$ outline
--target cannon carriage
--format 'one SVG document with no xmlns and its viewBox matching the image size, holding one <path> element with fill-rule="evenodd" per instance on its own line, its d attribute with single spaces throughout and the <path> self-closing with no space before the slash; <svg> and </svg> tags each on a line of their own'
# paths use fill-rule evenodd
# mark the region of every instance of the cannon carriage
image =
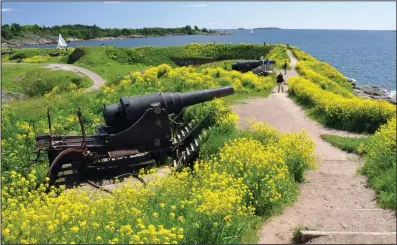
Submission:
<svg viewBox="0 0 397 245">
<path fill-rule="evenodd" d="M 233 94 L 234 90 L 231 86 L 181 93 L 154 93 L 141 96 L 120 98 L 120 103 L 109 105 L 104 105 L 103 114 L 106 125 L 99 126 L 96 135 L 86 136 L 81 111 L 77 111 L 82 133 L 82 136 L 52 136 L 51 131 L 51 119 L 48 111 L 48 118 L 50 134 L 36 136 L 36 151 L 41 152 L 47 152 L 49 164 L 48 176 L 52 185 L 76 186 L 82 183 L 87 183 L 95 187 L 100 187 L 96 182 L 102 182 L 120 176 L 126 176 L 131 175 L 137 177 L 137 172 L 140 168 L 164 164 L 171 156 L 173 167 L 180 169 L 184 166 L 188 166 L 197 158 L 204 127 L 210 119 L 210 112 L 196 124 L 182 122 L 182 116 L 186 107 Z"/>
</svg>

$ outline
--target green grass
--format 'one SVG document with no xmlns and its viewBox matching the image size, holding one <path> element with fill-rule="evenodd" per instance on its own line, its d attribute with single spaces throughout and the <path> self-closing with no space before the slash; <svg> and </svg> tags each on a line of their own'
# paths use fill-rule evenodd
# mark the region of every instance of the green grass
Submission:
<svg viewBox="0 0 397 245">
<path fill-rule="evenodd" d="M 361 154 L 360 148 L 367 142 L 368 138 L 364 137 L 345 137 L 336 135 L 326 134 L 321 134 L 321 138 L 330 143 L 334 146 L 339 148 L 350 153 L 359 153 Z"/>
<path fill-rule="evenodd" d="M 4 90 L 16 92 L 23 92 L 23 85 L 21 82 L 25 74 L 28 72 L 36 70 L 36 69 L 41 66 L 37 64 L 20 64 L 12 65 L 2 64 L 2 68 L 1 81 L 2 90 Z"/>
<path fill-rule="evenodd" d="M 396 152 L 396 118 L 394 117 L 385 124 L 372 136 L 368 140 L 364 147 L 366 154 L 364 157 L 365 162 L 361 169 L 360 168 L 361 173 L 367 176 L 369 186 L 375 190 L 377 195 L 377 201 L 382 208 L 386 208 L 394 210 L 397 210 L 396 197 Z"/>
<path fill-rule="evenodd" d="M 276 54 L 286 54 L 285 50 L 277 45 L 268 46 L 258 45 L 236 44 L 232 45 L 224 44 L 193 44 L 182 46 L 157 47 L 145 46 L 134 48 L 106 47 L 80 47 L 76 49 L 84 52 L 83 56 L 77 60 L 70 60 L 73 49 L 68 52 L 62 51 L 65 55 L 56 57 L 50 57 L 41 63 L 69 63 L 86 68 L 95 72 L 101 76 L 108 82 L 114 83 L 120 81 L 122 77 L 130 72 L 143 70 L 149 67 L 167 63 L 173 67 L 177 66 L 174 61 L 174 58 L 181 59 L 194 60 L 199 59 L 214 60 L 214 63 L 203 65 L 200 69 L 210 66 L 220 67 L 224 68 L 224 64 L 226 60 L 227 69 L 231 70 L 231 64 L 239 60 L 257 59 L 261 56 L 266 57 L 269 53 Z M 27 49 L 14 50 L 9 59 L 7 54 L 2 57 L 2 62 L 14 62 L 18 58 L 27 58 L 35 56 L 40 56 L 44 53 L 49 54 L 58 50 L 51 49 L 25 48 Z M 283 55 L 282 59 L 286 58 Z"/>
<path fill-rule="evenodd" d="M 224 99 L 228 105 L 239 104 L 244 103 L 244 100 L 248 99 L 259 98 L 265 98 L 269 96 L 271 92 L 272 91 L 253 91 L 253 92 L 242 94 L 236 93 L 230 96 L 224 98 Z"/>
<path fill-rule="evenodd" d="M 297 226 L 294 231 L 292 240 L 294 243 L 295 244 L 299 244 L 301 240 L 302 233 L 302 229 L 301 226 Z"/>
<path fill-rule="evenodd" d="M 42 64 L 18 64 L 12 65 L 2 64 L 2 73 L 1 77 L 2 83 L 2 90 L 4 90 L 23 93 L 29 96 L 43 95 L 51 91 L 56 86 L 63 91 L 69 91 L 68 86 L 72 83 L 76 84 L 77 88 L 86 88 L 92 86 L 92 81 L 85 76 L 78 75 L 71 71 L 63 71 L 59 70 L 55 71 L 49 69 L 41 68 Z"/>
</svg>

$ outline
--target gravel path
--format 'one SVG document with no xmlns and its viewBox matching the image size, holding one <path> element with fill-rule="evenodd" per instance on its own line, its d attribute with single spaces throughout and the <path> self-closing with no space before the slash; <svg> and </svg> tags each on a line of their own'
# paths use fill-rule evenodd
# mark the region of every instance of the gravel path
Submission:
<svg viewBox="0 0 397 245">
<path fill-rule="evenodd" d="M 96 73 L 85 68 L 68 64 L 48 64 L 41 67 L 56 70 L 62 70 L 71 71 L 77 74 L 80 74 L 85 75 L 93 81 L 93 85 L 89 88 L 85 89 L 86 92 L 97 90 L 105 83 L 105 80 L 97 74 Z M 16 65 L 20 64 L 24 64 L 22 63 L 1 63 L 6 65 L 11 64 Z"/>
<path fill-rule="evenodd" d="M 374 191 L 366 187 L 366 178 L 355 173 L 361 163 L 355 155 L 349 154 L 334 147 L 321 139 L 320 134 L 329 133 L 349 136 L 354 134 L 326 128 L 308 118 L 300 107 L 295 104 L 288 96 L 286 92 L 278 94 L 276 88 L 267 99 L 251 99 L 242 104 L 237 105 L 233 108 L 240 116 L 239 128 L 244 128 L 250 117 L 265 122 L 282 131 L 297 132 L 304 128 L 316 144 L 315 152 L 318 157 L 319 170 L 308 172 L 306 176 L 307 182 L 301 185 L 299 197 L 292 207 L 287 208 L 283 213 L 268 220 L 260 230 L 260 244 L 286 244 L 292 242 L 293 233 L 297 226 L 305 227 L 310 230 L 321 231 L 385 232 L 396 232 L 396 218 L 394 212 L 377 208 Z M 352 235 L 339 235 L 335 236 L 327 236 L 314 239 L 309 242 L 326 244 L 337 243 L 396 243 L 395 235 L 374 236 Z M 297 75 L 294 69 L 286 74 L 286 78 Z M 296 65 L 296 60 L 289 50 L 292 66 Z"/>
</svg>

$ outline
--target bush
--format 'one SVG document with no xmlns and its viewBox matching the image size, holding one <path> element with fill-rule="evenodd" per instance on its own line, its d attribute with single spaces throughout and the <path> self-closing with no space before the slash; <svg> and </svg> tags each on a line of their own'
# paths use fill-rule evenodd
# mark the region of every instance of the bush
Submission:
<svg viewBox="0 0 397 245">
<path fill-rule="evenodd" d="M 212 59 L 213 61 L 231 59 L 259 59 L 260 56 L 266 56 L 270 49 L 268 46 L 254 45 L 233 45 L 219 44 L 215 45 L 211 44 L 203 44 L 193 43 L 182 47 L 154 47 L 146 46 L 135 48 L 126 48 L 106 47 L 102 48 L 106 53 L 109 58 L 123 64 L 133 64 L 140 63 L 148 65 L 158 65 L 163 63 L 171 65 L 175 65 L 174 59 L 180 60 L 187 59 L 191 60 L 192 59 L 204 60 Z"/>
<path fill-rule="evenodd" d="M 352 86 L 345 76 L 332 66 L 325 62 L 321 62 L 317 60 L 313 57 L 306 53 L 294 47 L 290 47 L 294 55 L 299 61 L 296 66 L 297 71 L 300 75 L 317 84 L 322 88 L 329 91 L 339 94 L 343 95 L 345 97 L 355 97 L 351 94 Z"/>
<path fill-rule="evenodd" d="M 336 94 L 339 94 L 347 98 L 351 98 L 356 97 L 350 92 L 351 90 L 351 85 L 349 84 L 347 85 L 343 84 L 344 86 L 343 88 L 339 83 L 335 82 L 327 77 L 322 75 L 319 73 L 314 71 L 307 62 L 301 61 L 299 61 L 296 66 L 296 69 L 300 75 L 309 80 L 317 84 L 323 89 L 332 92 Z"/>
<path fill-rule="evenodd" d="M 35 69 L 37 70 L 27 72 L 21 81 L 23 88 L 24 93 L 31 96 L 43 95 L 50 92 L 55 88 L 58 92 L 65 91 L 70 91 L 81 88 L 88 87 L 92 82 L 86 77 L 81 77 L 77 75 L 72 72 L 66 71 L 49 71 L 45 69 Z"/>
<path fill-rule="evenodd" d="M 313 154 L 315 146 L 313 141 L 308 137 L 307 133 L 303 131 L 299 133 L 292 134 L 288 133 L 279 133 L 277 130 L 262 122 L 250 123 L 249 130 L 249 136 L 260 141 L 265 145 L 274 145 L 283 152 L 284 158 L 289 170 L 289 172 L 294 181 L 301 183 L 304 181 L 304 171 L 310 169 L 316 169 L 317 167 L 315 156 Z"/>
<path fill-rule="evenodd" d="M 304 78 L 298 77 L 290 78 L 289 85 L 289 94 L 300 102 L 315 109 L 315 114 L 321 117 L 325 122 L 329 126 L 346 130 L 360 132 L 367 132 L 371 133 L 377 130 L 382 124 L 386 123 L 388 119 L 392 118 L 396 112 L 396 107 L 390 103 L 385 101 L 377 101 L 369 99 L 362 99 L 357 97 L 351 98 L 346 98 L 342 96 L 322 89 L 317 85 Z"/>
<path fill-rule="evenodd" d="M 268 55 L 263 57 L 266 59 L 267 58 L 270 60 L 275 60 L 275 66 L 280 69 L 283 69 L 284 63 L 287 62 L 287 68 L 289 69 L 291 68 L 290 63 L 290 59 L 287 53 L 287 49 L 285 45 L 274 45 L 270 46 L 272 47 Z"/>
<path fill-rule="evenodd" d="M 70 54 L 74 51 L 74 48 L 70 48 L 69 50 L 61 49 L 56 49 L 54 48 L 50 49 L 30 48 L 21 48 L 23 49 L 17 49 L 12 51 L 14 52 L 10 55 L 9 59 L 11 60 L 15 60 L 19 58 L 23 59 L 30 58 L 36 56 L 41 56 L 44 54 L 48 55 L 47 56 L 52 53 L 59 53 L 64 56 Z"/>
<path fill-rule="evenodd" d="M 27 58 L 23 60 L 26 63 L 39 63 L 44 62 L 48 60 L 48 56 L 34 56 Z"/>
<path fill-rule="evenodd" d="M 368 176 L 370 186 L 375 189 L 381 207 L 388 208 L 396 210 L 396 149 L 396 117 L 392 117 L 386 124 L 381 126 L 374 136 L 370 137 L 362 149 L 366 152 L 365 162 L 361 170 L 362 173 Z"/>
</svg>

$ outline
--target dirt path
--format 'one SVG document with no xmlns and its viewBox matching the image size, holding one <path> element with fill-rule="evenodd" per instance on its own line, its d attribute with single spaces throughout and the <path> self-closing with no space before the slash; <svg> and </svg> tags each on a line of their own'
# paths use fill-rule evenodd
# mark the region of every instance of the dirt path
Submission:
<svg viewBox="0 0 397 245">
<path fill-rule="evenodd" d="M 85 89 L 85 92 L 93 91 L 94 90 L 98 90 L 104 83 L 105 85 L 105 80 L 97 74 L 96 73 L 85 68 L 68 64 L 48 64 L 41 67 L 46 68 L 54 70 L 62 70 L 71 71 L 77 74 L 81 74 L 86 76 L 93 81 L 93 85 L 90 87 Z M 14 64 L 18 65 L 19 64 L 24 64 L 22 63 L 1 63 L 6 65 L 10 64 Z"/>
<path fill-rule="evenodd" d="M 295 132 L 305 129 L 316 144 L 315 152 L 318 157 L 319 166 L 318 170 L 308 172 L 306 176 L 307 183 L 301 185 L 300 193 L 297 201 L 292 207 L 288 208 L 280 215 L 272 218 L 265 223 L 260 232 L 260 244 L 284 244 L 292 242 L 293 233 L 297 226 L 317 231 L 384 232 L 396 232 L 396 218 L 394 212 L 377 208 L 374 191 L 366 187 L 366 178 L 355 173 L 360 164 L 356 156 L 342 151 L 332 146 L 320 138 L 320 134 L 329 133 L 343 135 L 352 135 L 354 134 L 336 130 L 328 129 L 308 118 L 302 110 L 288 97 L 286 92 L 279 93 L 274 89 L 272 94 L 267 99 L 248 99 L 245 104 L 237 104 L 234 108 L 240 117 L 240 128 L 244 128 L 249 118 L 255 118 L 259 121 L 265 122 L 282 131 Z M 312 239 L 311 243 L 396 243 L 395 234 L 372 236 L 366 235 L 344 235 L 328 236 Z M 294 69 L 287 73 L 287 78 L 298 74 Z M 296 65 L 296 60 L 289 50 L 292 65 Z"/>
</svg>

